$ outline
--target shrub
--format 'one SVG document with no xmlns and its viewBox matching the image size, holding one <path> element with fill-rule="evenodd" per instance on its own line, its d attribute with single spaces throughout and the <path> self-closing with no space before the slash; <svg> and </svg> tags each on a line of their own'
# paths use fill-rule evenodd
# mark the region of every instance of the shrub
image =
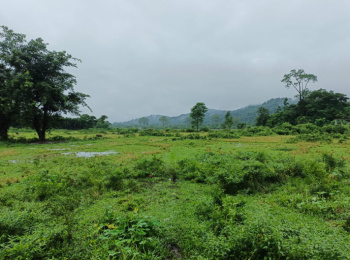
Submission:
<svg viewBox="0 0 350 260">
<path fill-rule="evenodd" d="M 323 161 L 326 165 L 326 171 L 331 172 L 332 172 L 336 169 L 335 168 L 341 169 L 340 170 L 345 167 L 345 161 L 341 159 L 339 160 L 333 157 L 334 156 L 326 153 L 323 153 L 322 156 Z"/>
<path fill-rule="evenodd" d="M 124 187 L 123 176 L 123 172 L 115 171 L 114 172 L 106 176 L 104 180 L 104 184 L 107 189 L 118 190 L 122 190 Z"/>
<path fill-rule="evenodd" d="M 107 212 L 108 216 L 104 216 L 101 221 L 98 228 L 99 232 L 98 242 L 97 247 L 102 250 L 103 254 L 112 258 L 118 257 L 122 259 L 135 257 L 135 256 L 152 251 L 156 248 L 158 241 L 157 237 L 159 234 L 159 228 L 158 230 L 159 223 L 154 219 L 150 217 L 137 218 L 135 215 L 128 215 L 124 217 L 117 217 L 111 216 L 111 214 Z"/>
<path fill-rule="evenodd" d="M 335 133 L 344 134 L 348 131 L 348 127 L 347 127 L 343 125 L 327 125 L 323 127 L 323 130 L 328 133 Z"/>
<path fill-rule="evenodd" d="M 210 133 L 209 133 L 208 137 L 211 138 L 216 138 L 233 139 L 239 139 L 241 136 L 237 133 L 227 132 L 218 131 Z"/>
<path fill-rule="evenodd" d="M 150 175 L 153 177 L 160 177 L 164 176 L 164 164 L 163 160 L 155 156 L 154 156 L 150 159 L 143 159 L 139 161 L 137 161 L 135 166 L 134 169 L 136 172 L 136 177 L 143 178 L 149 177 Z"/>
</svg>

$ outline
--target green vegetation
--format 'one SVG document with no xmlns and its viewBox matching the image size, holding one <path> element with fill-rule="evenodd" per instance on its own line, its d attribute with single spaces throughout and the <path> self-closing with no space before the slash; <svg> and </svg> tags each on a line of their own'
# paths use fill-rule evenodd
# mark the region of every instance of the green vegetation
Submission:
<svg viewBox="0 0 350 260">
<path fill-rule="evenodd" d="M 190 114 L 191 120 L 191 124 L 198 132 L 200 125 L 202 125 L 204 120 L 205 114 L 208 110 L 204 103 L 200 102 L 198 102 L 195 106 L 191 108 L 191 112 Z"/>
<path fill-rule="evenodd" d="M 293 125 L 286 123 L 273 129 L 262 126 L 229 131 L 189 132 L 170 130 L 165 131 L 128 129 L 62 130 L 49 132 L 49 142 L 42 144 L 34 143 L 35 132 L 23 129 L 10 129 L 8 142 L 0 142 L 0 259 L 241 259 L 350 259 L 350 208 L 349 127 L 328 125 L 321 127 L 311 124 Z"/>
<path fill-rule="evenodd" d="M 280 125 L 287 122 L 293 125 L 299 124 L 310 123 L 320 126 L 330 124 L 335 119 L 350 119 L 350 105 L 348 101 L 349 98 L 344 94 L 339 93 L 335 93 L 332 91 L 327 91 L 323 89 L 313 91 L 304 91 L 303 99 L 296 104 L 285 104 L 284 108 L 269 116 L 266 125 L 274 127 L 272 126 Z"/>
<path fill-rule="evenodd" d="M 73 90 L 76 83 L 76 77 L 64 70 L 70 67 L 76 67 L 79 60 L 64 51 L 59 52 L 55 51 L 49 51 L 45 42 L 40 38 L 27 42 L 25 35 L 15 33 L 11 30 L 4 26 L 1 26 L 2 32 L 0 32 L 0 139 L 7 140 L 8 136 L 8 129 L 12 126 L 19 126 L 32 127 L 37 133 L 40 141 L 45 141 L 47 131 L 57 126 L 58 119 L 64 114 L 69 113 L 75 115 L 79 115 L 79 105 L 87 106 L 85 99 L 90 96 Z"/>
<path fill-rule="evenodd" d="M 143 117 L 137 120 L 137 128 L 129 129 L 111 128 L 106 116 L 97 117 L 79 114 L 79 104 L 84 106 L 87 95 L 74 91 L 75 77 L 64 70 L 69 67 L 76 67 L 77 60 L 65 52 L 49 51 L 41 38 L 26 42 L 25 36 L 2 26 L 0 50 L 0 140 L 0 194 L 0 259 L 252 259 L 350 259 L 350 210 L 349 125 L 330 124 L 335 119 L 349 119 L 350 107 L 346 95 L 324 90 L 309 91 L 306 84 L 317 81 L 317 77 L 302 70 L 293 70 L 282 79 L 287 88 L 294 86 L 300 100 L 295 104 L 289 104 L 286 98 L 281 106 L 281 99 L 271 100 L 260 107 L 252 106 L 245 109 L 246 120 L 237 121 L 239 111 L 208 110 L 204 103 L 196 103 L 189 115 L 182 115 L 175 119 L 163 116 Z M 177 120 L 181 120 L 182 130 L 166 129 Z M 155 130 L 149 126 L 154 122 L 163 127 Z M 62 118 L 67 113 L 79 116 L 78 118 Z M 48 131 L 59 127 L 66 130 Z M 36 133 L 31 130 L 18 127 L 31 127 Z"/>
<path fill-rule="evenodd" d="M 229 111 L 225 114 L 225 120 L 223 124 L 222 123 L 222 128 L 228 130 L 230 130 L 232 127 L 234 123 L 234 120 Z"/>
<path fill-rule="evenodd" d="M 77 118 L 61 118 L 57 119 L 57 124 L 59 129 L 78 130 L 82 129 L 99 128 L 105 129 L 109 128 L 111 124 L 107 121 L 107 117 L 106 115 L 102 115 L 98 120 L 95 116 L 91 116 L 86 114 L 82 114 Z"/>
<path fill-rule="evenodd" d="M 160 123 L 161 122 L 163 127 L 164 127 L 169 124 L 169 120 L 168 117 L 164 116 L 161 116 L 159 119 Z"/>
<path fill-rule="evenodd" d="M 314 83 L 317 82 L 317 76 L 316 76 L 312 74 L 306 74 L 303 69 L 299 69 L 298 71 L 294 69 L 288 74 L 285 74 L 282 80 L 280 81 L 286 84 L 286 88 L 290 88 L 291 86 L 296 90 L 298 94 L 297 95 L 300 103 L 305 97 L 305 96 L 308 92 L 309 91 L 307 86 L 310 81 Z"/>
<path fill-rule="evenodd" d="M 244 123 L 250 125 L 254 125 L 257 114 L 258 108 L 261 106 L 267 108 L 271 114 L 276 112 L 279 108 L 283 108 L 285 98 L 273 98 L 259 105 L 251 105 L 231 111 L 218 110 L 214 109 L 209 109 L 205 114 L 203 125 L 211 128 L 218 129 L 222 128 L 221 124 L 225 121 L 225 116 L 228 111 L 233 118 L 233 123 L 232 128 L 236 128 L 239 122 Z M 189 113 L 173 117 L 168 117 L 168 124 L 164 127 L 175 129 L 182 129 L 188 127 L 190 122 L 189 118 L 190 114 Z M 150 120 L 148 127 L 157 128 L 164 128 L 162 121 L 158 120 L 163 116 L 159 115 L 152 115 L 145 117 Z M 129 121 L 121 123 L 113 123 L 112 127 L 122 128 L 126 128 L 139 127 L 138 119 L 134 119 Z M 294 104 L 297 100 L 287 99 L 290 104 Z"/>
</svg>

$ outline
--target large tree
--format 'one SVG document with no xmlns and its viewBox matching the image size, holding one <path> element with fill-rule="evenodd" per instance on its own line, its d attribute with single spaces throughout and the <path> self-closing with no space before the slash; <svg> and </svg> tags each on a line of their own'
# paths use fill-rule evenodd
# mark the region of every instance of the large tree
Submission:
<svg viewBox="0 0 350 260">
<path fill-rule="evenodd" d="M 218 114 L 212 114 L 210 117 L 210 121 L 212 125 L 213 128 L 214 126 L 214 128 L 218 126 L 219 126 L 219 125 L 222 121 L 222 117 Z"/>
<path fill-rule="evenodd" d="M 199 129 L 199 126 L 203 123 L 205 115 L 205 114 L 208 110 L 204 103 L 200 102 L 198 102 L 195 106 L 191 108 L 191 111 L 190 116 L 192 120 L 191 121 L 192 126 L 194 126 L 198 132 Z"/>
<path fill-rule="evenodd" d="M 164 116 L 161 116 L 159 119 L 160 123 L 161 122 L 163 127 L 164 127 L 169 124 L 169 120 L 168 117 Z"/>
<path fill-rule="evenodd" d="M 314 122 L 318 119 L 325 119 L 328 123 L 335 119 L 346 119 L 350 118 L 350 105 L 348 102 L 349 98 L 344 94 L 340 93 L 336 93 L 332 91 L 328 91 L 324 89 L 320 89 L 315 91 L 310 92 L 305 99 L 306 109 L 306 116 L 310 122 Z"/>
<path fill-rule="evenodd" d="M 2 27 L 3 31 L 1 36 L 5 39 L 2 43 L 7 47 L 6 58 L 4 61 L 7 67 L 10 68 L 13 75 L 11 79 L 16 82 L 16 77 L 22 78 L 26 81 L 10 85 L 11 91 L 19 91 L 15 98 L 18 102 L 18 106 L 20 110 L 19 116 L 25 124 L 32 126 L 37 132 L 40 141 L 45 141 L 47 130 L 53 127 L 62 114 L 68 114 L 79 115 L 79 105 L 87 106 L 84 100 L 90 96 L 73 90 L 76 83 L 76 77 L 64 70 L 69 67 L 76 67 L 76 63 L 79 59 L 74 58 L 69 54 L 64 51 L 59 52 L 55 51 L 49 51 L 46 44 L 40 38 L 27 42 L 23 34 L 19 47 L 12 44 L 11 43 L 19 37 L 6 27 Z"/>
<path fill-rule="evenodd" d="M 302 103 L 302 107 L 300 107 L 300 102 L 297 104 L 285 105 L 283 110 L 278 111 L 274 114 L 270 115 L 267 125 L 271 126 L 280 125 L 284 122 L 287 122 L 293 125 L 298 124 L 309 122 L 312 123 L 319 123 L 320 122 L 329 123 L 335 119 L 346 119 L 350 118 L 350 103 L 348 102 L 349 98 L 344 94 L 340 93 L 336 93 L 332 91 L 328 91 L 324 89 L 318 89 L 320 90 L 310 91 L 304 98 Z"/>
<path fill-rule="evenodd" d="M 18 118 L 20 103 L 21 85 L 27 84 L 27 80 L 29 76 L 27 72 L 21 73 L 16 73 L 15 68 L 11 65 L 15 60 L 15 52 L 17 52 L 23 47 L 25 35 L 15 33 L 4 26 L 1 26 L 2 30 L 0 33 L 0 140 L 8 140 L 8 129 Z"/>
<path fill-rule="evenodd" d="M 11 121 L 14 110 L 14 104 L 12 104 L 11 92 L 9 90 L 9 82 L 10 73 L 3 64 L 0 63 L 0 140 L 7 140 L 8 138 L 8 130 L 11 124 Z"/>
<path fill-rule="evenodd" d="M 227 130 L 230 130 L 232 127 L 234 123 L 233 117 L 231 115 L 230 111 L 227 111 L 225 115 L 225 120 L 223 124 L 222 125 L 223 128 Z"/>
<path fill-rule="evenodd" d="M 306 74 L 303 69 L 296 70 L 294 69 L 292 70 L 291 70 L 289 74 L 285 74 L 281 82 L 285 83 L 286 88 L 290 88 L 291 86 L 296 90 L 298 94 L 297 95 L 299 98 L 299 102 L 304 98 L 308 90 L 307 86 L 309 82 L 317 82 L 317 76 L 316 76 L 312 74 Z"/>
<path fill-rule="evenodd" d="M 149 122 L 149 119 L 145 117 L 141 117 L 141 119 L 140 117 L 138 121 L 139 125 L 142 125 L 140 126 L 144 127 L 148 126 Z"/>
<path fill-rule="evenodd" d="M 103 115 L 98 119 L 97 120 L 96 128 L 104 128 L 106 129 L 110 127 L 111 123 L 107 121 L 108 117 L 105 115 Z"/>
<path fill-rule="evenodd" d="M 270 118 L 270 113 L 268 109 L 264 107 L 259 107 L 257 113 L 256 122 L 256 126 L 265 126 Z"/>
</svg>

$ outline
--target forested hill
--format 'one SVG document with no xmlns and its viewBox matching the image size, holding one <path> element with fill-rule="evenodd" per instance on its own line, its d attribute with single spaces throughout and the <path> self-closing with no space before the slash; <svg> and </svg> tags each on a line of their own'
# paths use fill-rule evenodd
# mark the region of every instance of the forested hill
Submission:
<svg viewBox="0 0 350 260">
<path fill-rule="evenodd" d="M 283 105 L 285 98 L 274 98 L 267 101 L 262 104 L 254 105 L 250 105 L 236 110 L 230 111 L 231 115 L 238 118 L 239 122 L 246 123 L 250 125 L 254 125 L 257 111 L 260 106 L 264 107 L 268 109 L 272 114 L 276 111 L 279 106 L 283 109 Z M 208 109 L 205 117 L 204 124 L 205 125 L 213 124 L 213 116 L 220 119 L 219 123 L 224 120 L 224 117 L 227 112 L 227 110 Z M 178 125 L 189 125 L 189 113 L 187 114 L 182 114 L 178 116 L 172 117 L 168 117 L 169 121 L 167 125 L 175 126 Z M 121 127 L 134 126 L 139 125 L 139 118 L 125 122 L 113 123 L 113 126 L 117 127 Z M 144 117 L 148 119 L 148 125 L 161 125 L 159 118 L 163 115 L 152 115 Z M 296 103 L 296 100 L 288 99 L 289 104 Z"/>
<path fill-rule="evenodd" d="M 257 112 L 259 107 L 263 107 L 267 108 L 270 112 L 270 114 L 271 114 L 275 113 L 278 107 L 284 108 L 284 102 L 285 98 L 273 98 L 259 105 L 251 105 L 232 111 L 231 110 L 231 115 L 237 117 L 241 123 L 242 122 L 246 123 L 250 125 L 256 124 L 255 123 L 255 119 L 257 115 Z M 297 99 L 288 99 L 288 104 L 293 104 L 297 103 Z"/>
</svg>

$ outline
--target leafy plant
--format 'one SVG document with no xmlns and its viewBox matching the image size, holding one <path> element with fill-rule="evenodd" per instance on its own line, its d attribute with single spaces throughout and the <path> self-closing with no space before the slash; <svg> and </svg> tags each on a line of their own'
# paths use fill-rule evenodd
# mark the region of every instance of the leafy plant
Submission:
<svg viewBox="0 0 350 260">
<path fill-rule="evenodd" d="M 151 217 L 136 218 L 133 214 L 123 218 L 119 217 L 114 218 L 109 215 L 103 218 L 98 228 L 99 232 L 99 244 L 102 246 L 103 250 L 107 252 L 110 257 L 131 257 L 148 251 L 156 247 L 157 241 L 156 237 L 159 233 L 159 228 L 158 230 L 159 223 Z"/>
</svg>

